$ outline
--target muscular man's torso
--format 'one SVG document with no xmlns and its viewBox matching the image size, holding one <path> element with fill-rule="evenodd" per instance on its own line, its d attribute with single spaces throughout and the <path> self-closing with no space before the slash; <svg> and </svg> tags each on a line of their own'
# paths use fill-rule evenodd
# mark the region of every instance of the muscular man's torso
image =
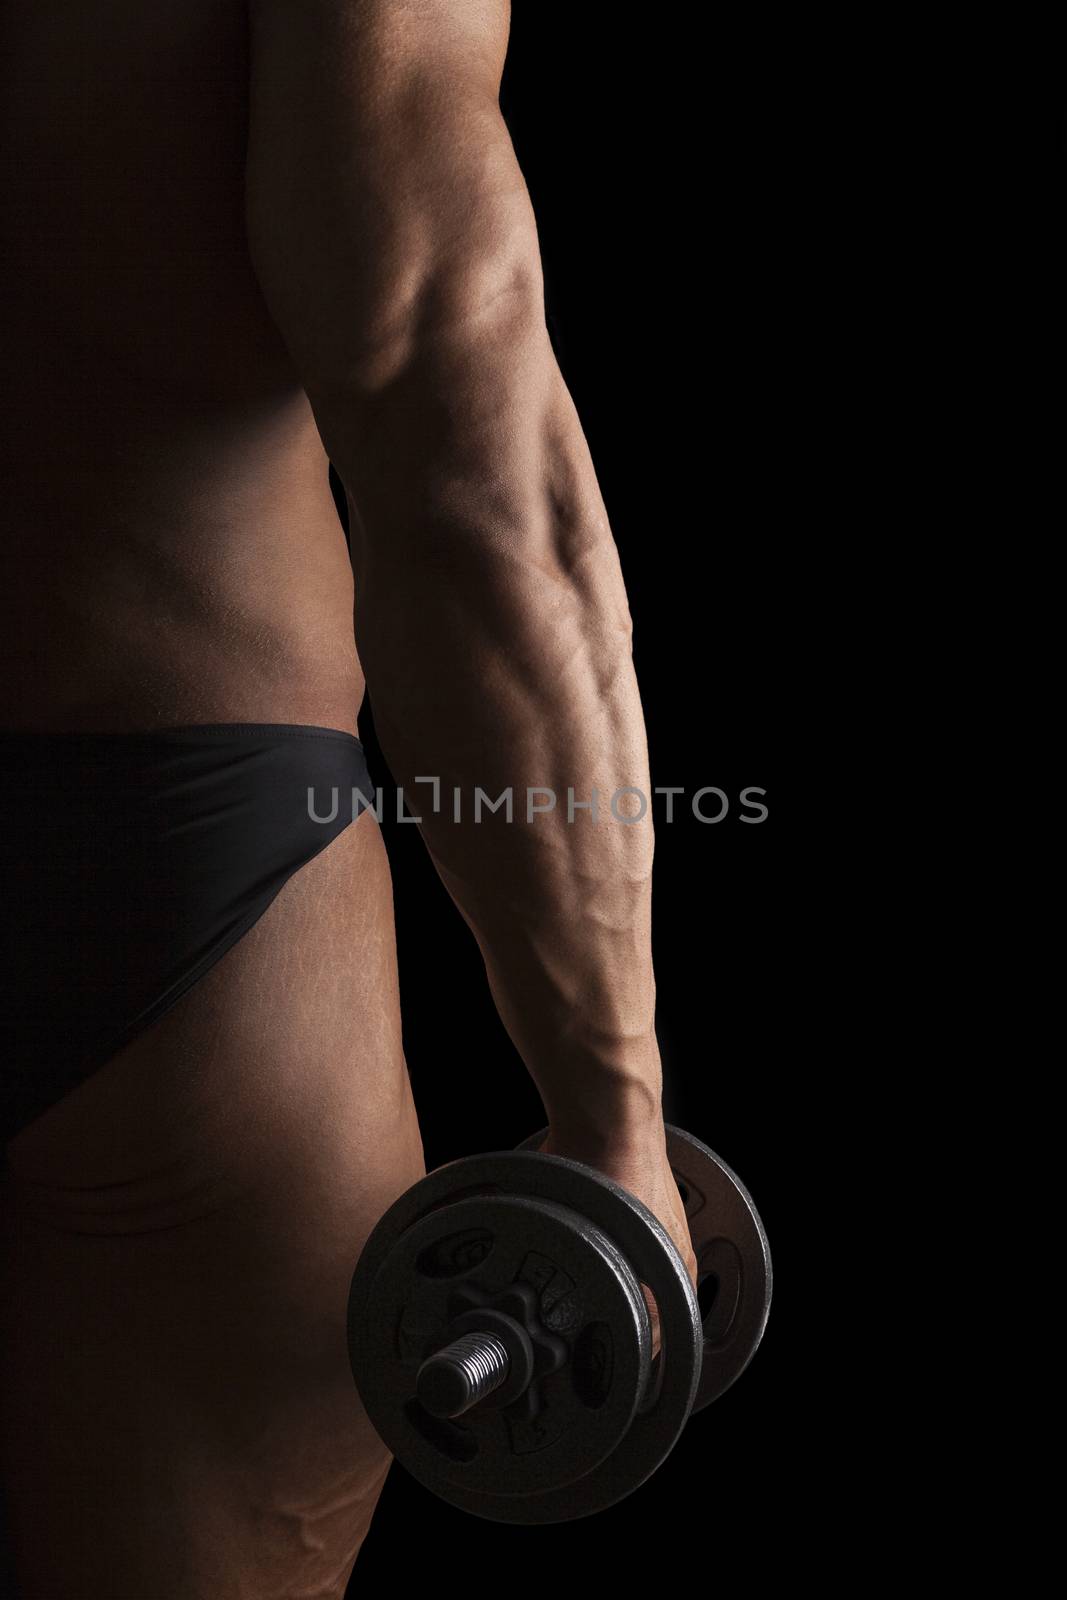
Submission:
<svg viewBox="0 0 1067 1600">
<path fill-rule="evenodd" d="M 364 685 L 352 638 L 352 568 L 329 485 L 327 457 L 285 346 L 265 307 L 249 261 L 244 229 L 247 27 L 241 0 L 0 0 L 0 291 L 6 400 L 0 425 L 0 727 L 119 729 L 208 721 L 309 722 L 353 731 Z"/>
</svg>

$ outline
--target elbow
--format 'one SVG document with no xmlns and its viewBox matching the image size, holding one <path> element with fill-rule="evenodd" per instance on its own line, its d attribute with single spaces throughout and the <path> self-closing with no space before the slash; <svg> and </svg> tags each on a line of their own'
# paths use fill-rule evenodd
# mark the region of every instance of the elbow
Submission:
<svg viewBox="0 0 1067 1600">
<path fill-rule="evenodd" d="M 512 208 L 496 205 L 465 238 L 447 249 L 411 242 L 394 248 L 392 261 L 383 256 L 373 272 L 373 282 L 353 301 L 344 324 L 338 327 L 328 370 L 309 375 L 308 392 L 370 408 L 387 405 L 392 397 L 419 383 L 438 385 L 472 364 L 543 339 L 547 344 L 542 263 L 532 221 L 512 216 Z"/>
<path fill-rule="evenodd" d="M 547 463 L 542 451 L 551 444 L 565 456 L 565 441 L 543 438 L 559 426 L 560 411 L 567 406 L 546 323 L 540 257 L 519 241 L 509 248 L 471 250 L 433 267 L 412 271 L 411 280 L 360 320 L 359 340 L 349 339 L 343 357 L 304 381 L 325 447 L 348 489 L 369 516 L 388 511 L 391 522 L 401 510 L 410 523 L 470 518 L 472 502 L 480 504 L 481 519 L 492 506 L 537 494 Z"/>
<path fill-rule="evenodd" d="M 472 351 L 512 351 L 530 336 L 546 331 L 542 266 L 535 241 L 529 242 L 521 232 L 517 238 L 502 238 L 494 248 L 471 251 L 424 275 L 408 316 L 402 348 L 396 350 L 396 371 L 412 370 L 416 366 L 467 360 Z"/>
</svg>

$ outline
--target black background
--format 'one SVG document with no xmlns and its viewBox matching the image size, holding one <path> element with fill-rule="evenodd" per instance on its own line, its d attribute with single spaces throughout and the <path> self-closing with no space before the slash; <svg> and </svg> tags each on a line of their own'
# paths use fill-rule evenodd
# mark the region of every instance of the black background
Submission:
<svg viewBox="0 0 1067 1600">
<path fill-rule="evenodd" d="M 817 386 L 822 258 L 797 119 L 816 116 L 791 78 L 790 40 L 718 23 L 702 38 L 690 26 L 704 8 L 629 8 L 516 0 L 501 102 L 537 214 L 551 338 L 586 432 L 626 577 L 654 783 L 685 786 L 672 826 L 658 805 L 653 934 L 666 1117 L 700 1135 L 739 1173 L 757 1200 L 772 1246 L 776 1293 L 764 1344 L 740 1382 L 692 1422 L 665 1466 L 634 1495 L 593 1519 L 528 1530 L 454 1512 L 394 1465 L 349 1593 L 413 1578 L 427 1558 L 442 1590 L 469 1584 L 540 1592 L 548 1581 L 634 1586 L 638 1553 L 650 1582 L 760 1582 L 782 1563 L 798 1577 L 837 1542 L 841 1472 L 824 1467 L 818 1350 L 830 1345 L 823 1296 L 826 1218 L 812 1213 L 807 1107 L 821 1070 L 819 1012 L 827 998 L 816 947 L 818 869 L 801 811 L 808 726 L 816 713 L 801 690 L 820 643 L 809 615 L 825 459 Z M 477 950 L 437 878 L 414 825 L 384 825 L 394 873 L 405 1043 L 430 1168 L 469 1152 L 510 1147 L 545 1122 L 538 1096 L 495 1015 Z M 687 799 L 706 784 L 725 790 L 731 809 L 715 826 L 694 820 Z M 374 780 L 392 790 L 366 702 L 360 720 Z M 741 789 L 763 787 L 767 821 L 742 823 Z"/>
</svg>

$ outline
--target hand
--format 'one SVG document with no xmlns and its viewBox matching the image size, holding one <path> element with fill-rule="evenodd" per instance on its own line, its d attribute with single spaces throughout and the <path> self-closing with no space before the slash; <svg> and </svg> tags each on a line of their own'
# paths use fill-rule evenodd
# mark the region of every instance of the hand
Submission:
<svg viewBox="0 0 1067 1600">
<path fill-rule="evenodd" d="M 553 1154 L 584 1162 L 625 1188 L 651 1210 L 669 1234 L 684 1263 L 695 1292 L 697 1284 L 698 1267 L 681 1195 L 667 1159 L 664 1128 L 660 1123 L 658 1128 L 636 1137 L 620 1138 L 617 1142 L 606 1136 L 596 1147 L 554 1133 L 551 1129 L 537 1149 L 539 1153 Z M 654 1359 L 661 1347 L 659 1314 L 652 1291 L 642 1282 L 641 1288 L 650 1316 L 653 1338 L 652 1353 Z"/>
</svg>

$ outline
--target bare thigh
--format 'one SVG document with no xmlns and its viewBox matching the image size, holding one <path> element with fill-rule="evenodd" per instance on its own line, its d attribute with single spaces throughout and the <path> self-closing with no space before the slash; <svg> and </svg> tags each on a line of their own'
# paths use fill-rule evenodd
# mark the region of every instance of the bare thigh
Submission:
<svg viewBox="0 0 1067 1600">
<path fill-rule="evenodd" d="M 340 1600 L 392 1459 L 369 1424 L 348 1369 L 344 1321 L 349 1281 L 363 1243 L 384 1209 L 426 1170 L 401 1042 L 391 887 L 384 847 L 374 817 L 366 813 L 293 877 L 260 920 L 163 1019 L 10 1143 L 3 1199 L 2 1465 L 26 1600 Z"/>
</svg>

